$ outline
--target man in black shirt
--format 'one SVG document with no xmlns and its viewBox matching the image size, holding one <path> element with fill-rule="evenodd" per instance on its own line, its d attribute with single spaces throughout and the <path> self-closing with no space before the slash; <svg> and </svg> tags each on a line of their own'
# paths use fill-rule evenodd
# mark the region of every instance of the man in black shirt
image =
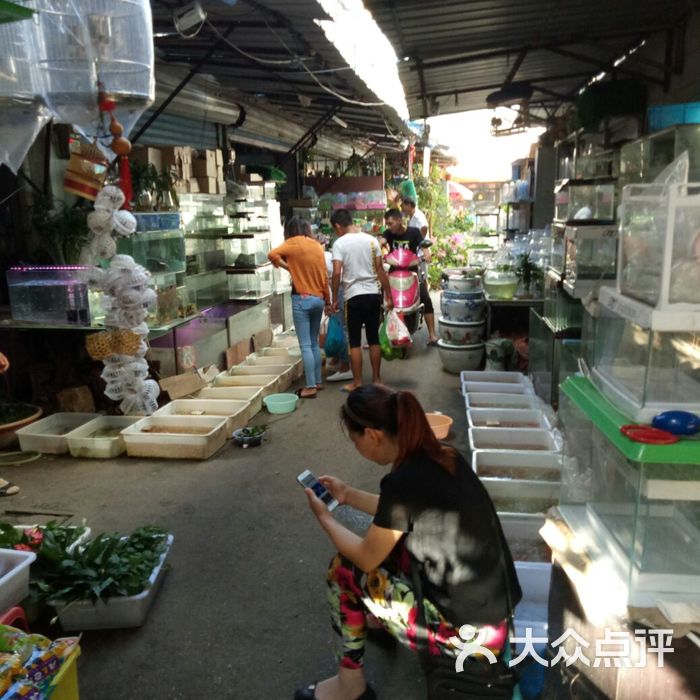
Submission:
<svg viewBox="0 0 700 700">
<path fill-rule="evenodd" d="M 407 247 L 414 253 L 420 256 L 421 246 L 424 239 L 421 231 L 417 228 L 404 226 L 403 213 L 398 209 L 388 209 L 385 215 L 385 223 L 387 228 L 382 235 L 390 250 L 400 247 Z M 438 339 L 435 330 L 434 310 L 428 289 L 427 280 L 423 277 L 420 281 L 420 298 L 424 308 L 424 316 L 429 336 L 427 346 L 436 346 Z"/>
</svg>

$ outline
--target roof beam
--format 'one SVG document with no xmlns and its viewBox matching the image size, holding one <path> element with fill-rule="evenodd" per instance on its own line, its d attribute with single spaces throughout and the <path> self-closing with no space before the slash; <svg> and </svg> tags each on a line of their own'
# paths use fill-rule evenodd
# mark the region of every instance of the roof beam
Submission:
<svg viewBox="0 0 700 700">
<path fill-rule="evenodd" d="M 664 85 L 664 80 L 659 78 L 647 75 L 626 67 L 623 63 L 615 66 L 615 61 L 619 56 L 605 61 L 573 51 L 559 47 L 550 47 L 547 50 L 556 54 L 576 60 L 583 63 L 588 63 L 593 65 L 601 71 L 622 73 L 646 82 L 654 83 L 660 85 Z M 634 45 L 638 45 L 642 38 Z"/>
<path fill-rule="evenodd" d="M 527 55 L 528 51 L 527 49 L 523 49 L 519 54 L 505 79 L 503 85 L 504 88 L 510 85 L 515 77 L 523 62 Z"/>
<path fill-rule="evenodd" d="M 428 103 L 426 91 L 426 85 L 422 62 L 418 59 L 417 64 L 418 75 L 420 88 L 420 97 L 422 102 L 423 112 L 423 119 L 427 119 L 430 115 L 428 109 Z"/>
</svg>

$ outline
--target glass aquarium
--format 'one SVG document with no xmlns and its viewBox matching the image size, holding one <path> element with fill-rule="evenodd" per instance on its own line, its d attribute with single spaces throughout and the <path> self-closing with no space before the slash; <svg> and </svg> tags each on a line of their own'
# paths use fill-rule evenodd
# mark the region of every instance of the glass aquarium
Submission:
<svg viewBox="0 0 700 700">
<path fill-rule="evenodd" d="M 487 298 L 497 300 L 509 300 L 513 298 L 518 287 L 519 278 L 514 270 L 508 270 L 490 269 L 485 272 L 483 279 L 483 285 Z"/>
<path fill-rule="evenodd" d="M 202 310 L 226 301 L 228 298 L 228 289 L 227 274 L 223 269 L 217 271 L 205 272 L 186 276 L 185 284 L 187 292 L 188 305 L 192 305 L 197 310 Z"/>
<path fill-rule="evenodd" d="M 700 124 L 689 124 L 676 126 L 654 133 L 622 146 L 620 152 L 620 173 L 619 180 L 621 185 L 641 183 L 652 183 L 665 167 L 685 151 L 688 151 L 690 165 L 688 182 L 700 182 Z"/>
<path fill-rule="evenodd" d="M 100 294 L 90 293 L 88 282 L 90 268 L 82 266 L 24 266 L 9 268 L 6 274 L 11 312 L 13 320 L 50 324 L 66 324 L 82 326 L 88 326 L 102 314 L 99 305 Z"/>
<path fill-rule="evenodd" d="M 700 332 L 691 330 L 662 332 L 634 321 L 621 313 L 619 304 L 621 295 L 613 289 L 607 288 L 601 291 L 599 316 L 594 351 L 593 379 L 599 388 L 618 409 L 635 421 L 648 422 L 658 413 L 667 410 L 700 411 Z"/>
<path fill-rule="evenodd" d="M 615 278 L 617 253 L 617 226 L 580 226 L 567 226 L 565 232 L 565 254 L 564 273 L 566 282 L 575 288 L 577 282 L 590 282 L 595 283 Z"/>
<path fill-rule="evenodd" d="M 619 168 L 620 154 L 618 150 L 613 150 L 593 149 L 588 152 L 577 155 L 575 165 L 575 179 L 606 178 L 617 177 L 619 173 Z"/>
<path fill-rule="evenodd" d="M 215 237 L 203 234 L 192 233 L 187 235 L 185 239 L 186 265 L 186 270 L 188 275 L 197 274 L 210 271 L 221 270 L 225 267 L 225 262 L 224 243 L 219 237 Z"/>
<path fill-rule="evenodd" d="M 171 273 L 156 274 L 151 279 L 152 286 L 156 293 L 156 304 L 149 311 L 146 322 L 151 326 L 159 326 L 168 324 L 184 315 L 187 305 L 187 301 L 183 296 L 178 284 L 178 275 Z"/>
<path fill-rule="evenodd" d="M 700 601 L 700 441 L 683 441 L 671 446 L 647 445 L 631 441 L 620 433 L 620 427 L 629 421 L 627 417 L 615 409 L 588 379 L 575 376 L 562 385 L 559 415 L 564 433 L 564 454 L 559 511 L 572 530 L 577 541 L 589 543 L 588 556 L 609 575 L 615 576 L 626 587 L 627 604 L 640 607 L 657 607 L 660 601 Z"/>
<path fill-rule="evenodd" d="M 618 277 L 619 288 L 623 293 L 657 309 L 687 311 L 697 310 L 700 303 L 700 184 L 686 185 L 630 185 L 623 189 L 620 228 L 620 257 Z"/>
<path fill-rule="evenodd" d="M 133 214 L 137 223 L 137 232 L 161 231 L 178 230 L 181 226 L 181 218 L 179 213 L 175 212 L 134 212 Z"/>
<path fill-rule="evenodd" d="M 600 223 L 614 223 L 616 216 L 616 180 L 605 181 L 600 179 L 592 180 L 570 180 L 560 183 L 555 189 L 555 209 L 554 220 L 558 222 L 569 222 L 588 221 Z"/>
<path fill-rule="evenodd" d="M 580 328 L 582 315 L 582 304 L 580 300 L 573 297 L 564 290 L 561 276 L 557 275 L 553 270 L 549 269 L 544 276 L 544 304 L 543 315 L 555 331 L 560 331 L 572 328 Z"/>
<path fill-rule="evenodd" d="M 180 230 L 161 231 L 139 232 L 117 239 L 117 253 L 130 255 L 134 260 L 152 273 L 175 273 L 184 272 L 186 268 L 184 231 Z"/>
<path fill-rule="evenodd" d="M 560 275 L 564 273 L 565 255 L 565 233 L 566 227 L 564 224 L 552 223 L 551 250 L 549 266 L 553 270 Z"/>
<path fill-rule="evenodd" d="M 272 294 L 274 290 L 273 267 L 269 264 L 252 270 L 230 268 L 227 270 L 228 280 L 228 294 L 230 299 L 245 300 L 255 300 Z"/>
<path fill-rule="evenodd" d="M 227 266 L 251 269 L 268 264 L 268 254 L 271 248 L 269 234 L 252 234 L 227 237 L 224 242 L 225 258 Z"/>
</svg>

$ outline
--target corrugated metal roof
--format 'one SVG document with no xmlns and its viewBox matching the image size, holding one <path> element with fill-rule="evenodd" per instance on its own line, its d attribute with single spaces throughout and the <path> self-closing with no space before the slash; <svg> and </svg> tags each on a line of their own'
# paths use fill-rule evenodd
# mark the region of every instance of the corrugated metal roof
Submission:
<svg viewBox="0 0 700 700">
<path fill-rule="evenodd" d="M 400 74 L 412 118 L 486 108 L 486 96 L 510 80 L 531 82 L 535 88 L 533 104 L 571 99 L 590 78 L 649 35 L 672 28 L 688 13 L 698 10 L 695 0 L 522 0 L 441 0 L 434 2 L 419 0 L 364 0 L 366 5 L 401 59 Z M 619 68 L 620 74 L 661 81 L 664 71 L 639 61 L 645 56 L 643 48 Z"/>
<path fill-rule="evenodd" d="M 192 38 L 184 38 L 174 30 L 172 10 L 180 5 L 176 0 L 152 0 L 156 55 L 159 63 L 193 68 L 201 61 L 200 73 L 212 75 L 227 94 L 238 94 L 241 100 L 264 107 L 282 108 L 284 116 L 308 128 L 332 108 L 341 105 L 338 117 L 348 124 L 347 130 L 332 122 L 324 128 L 324 133 L 345 140 L 357 138 L 392 146 L 406 134 L 403 124 L 393 109 L 345 104 L 319 86 L 298 63 L 264 64 L 254 59 L 287 61 L 294 55 L 304 57 L 304 63 L 325 86 L 358 102 L 377 103 L 378 99 L 350 68 L 313 20 L 327 18 L 319 3 L 314 0 L 241 0 L 232 7 L 219 0 L 201 0 L 209 19 L 220 34 L 230 30 L 228 38 L 237 48 L 255 58 L 248 57 L 227 44 L 206 23 Z"/>
</svg>

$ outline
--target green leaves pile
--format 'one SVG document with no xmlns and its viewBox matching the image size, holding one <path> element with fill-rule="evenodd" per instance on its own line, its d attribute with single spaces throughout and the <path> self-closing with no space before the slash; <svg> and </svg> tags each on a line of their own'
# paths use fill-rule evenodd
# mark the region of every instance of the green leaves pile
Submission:
<svg viewBox="0 0 700 700">
<path fill-rule="evenodd" d="M 102 534 L 87 543 L 84 548 L 79 547 L 70 555 L 60 546 L 47 548 L 37 566 L 32 568 L 32 587 L 36 596 L 44 600 L 59 600 L 66 602 L 89 599 L 95 602 L 110 596 L 131 596 L 143 591 L 167 544 L 168 532 L 162 528 L 152 527 L 137 528 L 128 538 L 113 534 Z"/>
</svg>

